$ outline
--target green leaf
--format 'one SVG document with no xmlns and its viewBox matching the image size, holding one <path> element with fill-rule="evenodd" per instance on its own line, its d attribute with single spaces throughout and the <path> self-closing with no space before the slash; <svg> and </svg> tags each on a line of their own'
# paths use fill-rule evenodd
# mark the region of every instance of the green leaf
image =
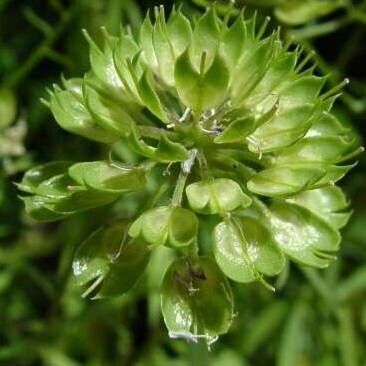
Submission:
<svg viewBox="0 0 366 366">
<path fill-rule="evenodd" d="M 177 59 L 175 66 L 175 82 L 178 94 L 184 104 L 192 109 L 198 114 L 199 113 L 219 105 L 224 99 L 227 93 L 227 88 L 229 81 L 229 71 L 224 61 L 220 55 L 216 54 L 210 67 L 206 70 L 197 71 L 192 64 L 188 50 Z"/>
<path fill-rule="evenodd" d="M 300 165 L 296 165 L 292 166 L 275 166 L 275 167 L 263 170 L 256 174 L 248 181 L 247 186 L 249 190 L 257 194 L 272 197 L 277 197 L 295 194 L 305 189 L 308 189 L 326 175 L 327 171 L 326 167 L 309 165 L 307 168 Z"/>
<path fill-rule="evenodd" d="M 167 245 L 177 248 L 190 245 L 196 240 L 198 229 L 198 220 L 194 213 L 189 210 L 180 207 L 170 206 L 163 206 L 151 209 L 143 213 L 131 226 L 129 230 L 129 235 L 134 238 L 140 237 L 150 244 Z"/>
<path fill-rule="evenodd" d="M 146 173 L 143 168 L 133 167 L 118 163 L 113 163 L 106 161 L 96 161 L 94 162 L 85 162 L 72 165 L 69 169 L 69 174 L 78 184 L 87 186 L 97 191 L 115 193 L 122 193 L 134 191 L 144 188 L 146 184 Z"/>
<path fill-rule="evenodd" d="M 191 184 L 186 188 L 186 192 L 189 204 L 194 211 L 204 214 L 223 214 L 226 212 L 232 211 L 240 207 L 248 207 L 253 200 L 243 192 L 238 183 L 230 179 L 224 178 L 218 178 L 216 179 L 196 182 Z"/>
<path fill-rule="evenodd" d="M 276 17 L 282 22 L 292 25 L 299 25 L 308 22 L 312 20 L 326 15 L 345 5 L 344 1 L 338 0 L 327 0 L 319 1 L 315 0 L 305 1 L 296 1 L 293 0 L 291 1 L 282 2 L 279 7 L 276 8 L 275 13 Z"/>
<path fill-rule="evenodd" d="M 333 253 L 338 250 L 340 242 L 340 234 L 324 221 L 309 210 L 296 204 L 280 202 L 271 206 L 269 218 L 273 235 L 280 249 L 290 257 L 300 263 L 315 267 L 324 268 L 328 266 L 331 260 L 335 258 Z"/>
<path fill-rule="evenodd" d="M 344 194 L 340 188 L 335 186 L 331 186 L 302 192 L 288 200 L 289 201 L 305 207 L 322 218 L 330 225 L 336 229 L 339 229 L 345 226 L 351 215 L 351 212 L 344 211 L 348 208 L 349 204 Z"/>
<path fill-rule="evenodd" d="M 215 264 L 208 258 L 202 257 L 195 260 L 184 258 L 177 259 L 169 268 L 166 273 L 163 281 L 161 301 L 162 311 L 165 323 L 169 331 L 169 335 L 173 338 L 184 338 L 190 340 L 196 341 L 201 338 L 205 339 L 208 344 L 212 343 L 217 339 L 218 335 L 226 333 L 230 327 L 233 317 L 233 300 L 230 287 L 226 279 L 221 273 Z"/>
<path fill-rule="evenodd" d="M 21 182 L 16 186 L 21 190 L 30 193 L 34 193 L 39 185 L 44 181 L 56 175 L 62 174 L 66 172 L 68 168 L 72 163 L 65 161 L 57 161 L 49 163 L 32 168 L 25 173 Z"/>
<path fill-rule="evenodd" d="M 17 103 L 15 95 L 10 89 L 6 89 L 2 88 L 0 90 L 0 130 L 5 128 L 11 124 L 14 120 L 16 115 L 17 109 Z"/>
<path fill-rule="evenodd" d="M 240 282 L 251 282 L 260 279 L 263 275 L 272 276 L 279 274 L 282 270 L 285 263 L 285 259 L 281 252 L 277 247 L 269 231 L 255 219 L 247 217 L 227 219 L 216 226 L 214 232 L 214 247 L 213 249 L 216 261 L 223 273 L 231 279 Z"/>
</svg>

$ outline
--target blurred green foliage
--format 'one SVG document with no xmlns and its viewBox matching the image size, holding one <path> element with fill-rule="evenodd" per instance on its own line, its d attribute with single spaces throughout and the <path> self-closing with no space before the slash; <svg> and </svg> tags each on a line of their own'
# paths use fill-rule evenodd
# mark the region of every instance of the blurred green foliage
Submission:
<svg viewBox="0 0 366 366">
<path fill-rule="evenodd" d="M 0 162 L 0 365 L 44 365 L 49 366 L 102 365 L 193 365 L 234 366 L 238 365 L 321 366 L 366 366 L 366 158 L 361 155 L 359 164 L 343 182 L 355 212 L 343 233 L 342 249 L 338 260 L 323 272 L 292 265 L 279 277 L 275 296 L 259 285 L 234 286 L 235 305 L 240 312 L 231 330 L 209 351 L 204 345 L 169 339 L 160 317 L 159 288 L 162 276 L 172 259 L 171 250 L 164 248 L 155 253 L 144 277 L 129 295 L 118 299 L 87 301 L 81 298 L 80 290 L 70 280 L 71 261 L 77 246 L 102 223 L 109 223 L 108 217 L 117 216 L 122 219 L 144 202 L 145 198 L 131 195 L 113 207 L 106 207 L 76 216 L 58 224 L 37 224 L 24 214 L 12 182 L 20 180 L 20 172 L 33 165 L 51 160 L 91 160 L 105 157 L 105 152 L 84 140 L 64 132 L 53 123 L 49 112 L 38 100 L 46 95 L 45 88 L 58 79 L 62 70 L 71 77 L 85 70 L 88 64 L 87 45 L 79 31 L 85 27 L 93 35 L 98 36 L 98 27 L 104 24 L 111 33 L 117 32 L 120 22 L 131 25 L 131 32 L 137 32 L 141 19 L 147 8 L 158 3 L 151 1 L 116 0 L 32 1 L 13 1 L 1 0 L 0 6 Z M 250 13 L 256 5 L 259 18 L 274 14 L 273 26 L 281 25 L 283 34 L 306 48 L 317 50 L 315 58 L 319 71 L 330 75 L 330 86 L 336 85 L 346 76 L 351 81 L 337 105 L 337 113 L 343 121 L 356 127 L 362 140 L 366 133 L 363 123 L 366 112 L 366 48 L 366 1 L 339 1 L 303 0 L 253 1 L 237 0 L 237 6 L 247 5 Z M 185 12 L 198 13 L 209 1 L 187 1 L 183 3 Z M 222 1 L 221 12 L 227 13 L 227 2 Z M 122 145 L 116 153 L 125 154 Z"/>
</svg>

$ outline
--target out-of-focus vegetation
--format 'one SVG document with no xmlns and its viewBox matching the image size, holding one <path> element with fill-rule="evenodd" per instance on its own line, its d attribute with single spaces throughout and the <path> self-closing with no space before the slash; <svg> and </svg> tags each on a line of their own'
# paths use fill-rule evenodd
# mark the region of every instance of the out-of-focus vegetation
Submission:
<svg viewBox="0 0 366 366">
<path fill-rule="evenodd" d="M 147 8 L 159 4 L 153 1 L 114 0 L 36 1 L 4 1 L 0 2 L 0 171 L 0 365 L 48 365 L 52 366 L 95 365 L 210 365 L 349 366 L 366 365 L 366 170 L 366 158 L 361 154 L 359 164 L 342 183 L 352 203 L 354 213 L 348 225 L 343 231 L 343 241 L 339 259 L 323 272 L 292 265 L 278 280 L 278 292 L 274 295 L 257 284 L 233 286 L 238 315 L 230 332 L 209 350 L 204 345 L 169 339 L 160 317 L 159 285 L 165 266 L 170 260 L 170 250 L 164 249 L 154 255 L 145 277 L 130 295 L 114 300 L 88 301 L 81 298 L 80 290 L 74 286 L 70 278 L 72 257 L 77 246 L 95 229 L 111 217 L 124 215 L 124 210 L 135 210 L 136 201 L 99 209 L 70 218 L 60 224 L 38 224 L 25 215 L 13 184 L 28 167 L 51 160 L 89 160 L 101 158 L 105 153 L 86 141 L 63 131 L 54 123 L 48 110 L 38 100 L 46 95 L 46 88 L 59 79 L 62 71 L 68 76 L 79 75 L 88 65 L 87 45 L 79 31 L 84 28 L 97 37 L 99 28 L 102 24 L 112 33 L 118 32 L 120 22 L 130 25 L 132 32 L 138 32 L 140 21 Z M 253 1 L 237 0 L 237 8 L 247 4 L 247 12 L 253 12 L 255 6 L 260 18 L 273 14 L 272 28 L 281 25 L 283 37 L 289 37 L 306 48 L 317 50 L 315 60 L 321 73 L 330 74 L 329 83 L 332 87 L 348 76 L 350 83 L 336 105 L 338 114 L 346 125 L 354 125 L 362 140 L 366 132 L 363 124 L 366 113 L 366 77 L 365 73 L 366 1 L 339 1 L 303 0 Z M 187 14 L 199 12 L 209 1 L 186 1 L 182 4 Z M 227 14 L 227 1 L 218 4 L 223 15 Z"/>
</svg>

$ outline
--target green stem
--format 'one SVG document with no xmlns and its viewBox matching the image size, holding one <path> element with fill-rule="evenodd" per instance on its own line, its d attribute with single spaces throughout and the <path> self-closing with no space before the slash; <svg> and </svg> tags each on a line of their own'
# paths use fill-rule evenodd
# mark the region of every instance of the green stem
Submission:
<svg viewBox="0 0 366 366">
<path fill-rule="evenodd" d="M 5 80 L 4 84 L 8 87 L 13 88 L 17 86 L 33 69 L 35 67 L 41 62 L 44 57 L 46 57 L 50 49 L 61 34 L 70 20 L 76 8 L 78 2 L 74 2 L 76 3 L 69 9 L 62 12 L 58 23 L 52 33 L 49 33 L 30 56 L 30 57 L 26 59 L 24 63 L 17 68 L 14 73 L 10 74 L 9 78 Z"/>
<path fill-rule="evenodd" d="M 323 299 L 329 308 L 337 317 L 338 313 L 337 308 L 337 303 L 335 297 L 327 285 L 327 284 L 315 269 L 311 268 L 301 267 L 300 268 L 303 273 L 315 290 Z"/>
<path fill-rule="evenodd" d="M 180 206 L 182 200 L 184 189 L 188 175 L 181 169 L 181 170 L 178 177 L 175 189 L 173 195 L 171 203 L 174 206 Z"/>
<path fill-rule="evenodd" d="M 173 194 L 172 201 L 172 205 L 176 206 L 180 206 L 183 194 L 183 193 L 187 178 L 191 171 L 191 169 L 195 161 L 197 153 L 197 149 L 193 149 L 189 151 L 188 155 L 188 159 L 182 162 L 181 165 L 181 169 L 178 177 L 177 182 L 174 193 Z"/>
<path fill-rule="evenodd" d="M 358 365 L 358 357 L 356 348 L 354 347 L 356 337 L 352 315 L 348 308 L 339 305 L 339 303 L 327 284 L 315 269 L 300 267 L 302 271 L 315 290 L 324 300 L 328 307 L 332 312 L 334 316 L 338 321 L 340 333 L 339 342 L 339 349 L 340 349 L 343 361 L 343 365 L 348 366 L 354 366 Z"/>
<path fill-rule="evenodd" d="M 199 150 L 197 154 L 197 156 L 200 168 L 202 181 L 203 180 L 212 180 L 212 178 L 207 161 L 207 160 L 202 150 Z"/>
<path fill-rule="evenodd" d="M 344 17 L 334 20 L 322 23 L 305 26 L 299 29 L 292 30 L 288 32 L 289 36 L 297 40 L 313 38 L 325 35 L 336 31 L 353 21 L 348 15 L 344 16 Z"/>
<path fill-rule="evenodd" d="M 151 199 L 152 200 L 149 200 L 143 211 L 145 211 L 156 206 L 162 196 L 167 190 L 169 188 L 169 184 L 166 182 L 163 183 L 163 184 L 159 186 L 159 187 Z"/>
<path fill-rule="evenodd" d="M 341 69 L 344 73 L 352 59 L 354 59 L 355 54 L 359 49 L 359 47 L 362 41 L 362 39 L 365 33 L 365 27 L 358 27 L 350 36 L 345 44 L 343 51 L 344 52 L 340 52 L 338 57 L 336 61 L 337 68 Z"/>
<path fill-rule="evenodd" d="M 289 32 L 289 35 L 297 39 L 307 39 L 322 36 L 327 34 L 332 33 L 346 26 L 351 23 L 357 22 L 359 23 L 366 24 L 366 15 L 364 11 L 365 3 L 366 2 L 362 2 L 359 6 L 354 6 L 351 1 L 347 7 L 347 14 L 337 19 L 326 22 L 305 26 L 299 29 L 293 30 Z"/>
<path fill-rule="evenodd" d="M 328 75 L 329 84 L 331 87 L 335 87 L 338 84 L 343 80 L 345 75 L 341 71 L 340 69 L 335 69 L 331 67 L 323 57 L 321 57 L 320 53 L 316 52 L 315 57 L 316 63 L 320 71 L 324 74 Z M 357 99 L 352 95 L 345 91 L 344 90 L 339 99 L 350 109 L 355 113 L 359 113 L 363 112 L 366 107 L 365 101 L 361 99 Z M 301 44 L 305 49 L 310 50 L 312 47 L 310 43 L 306 40 L 302 40 Z M 361 88 L 357 87 L 357 91 Z M 351 85 L 352 87 L 353 82 L 352 80 Z"/>
<path fill-rule="evenodd" d="M 343 307 L 338 310 L 339 334 L 339 348 L 344 366 L 355 366 L 359 365 L 358 355 L 357 348 L 357 335 L 355 331 L 354 321 L 352 317 L 352 313 L 349 308 Z"/>
</svg>

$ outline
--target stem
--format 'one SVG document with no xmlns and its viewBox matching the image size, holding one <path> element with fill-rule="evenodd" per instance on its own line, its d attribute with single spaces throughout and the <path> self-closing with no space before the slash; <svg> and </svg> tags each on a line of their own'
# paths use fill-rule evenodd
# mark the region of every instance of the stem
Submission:
<svg viewBox="0 0 366 366">
<path fill-rule="evenodd" d="M 330 86 L 334 87 L 344 78 L 344 74 L 341 70 L 332 68 L 323 57 L 321 57 L 320 53 L 316 52 L 315 56 L 315 60 L 318 67 L 321 72 L 328 75 L 328 79 Z M 355 113 L 362 113 L 366 107 L 364 100 L 360 99 L 356 99 L 353 95 L 350 94 L 345 91 L 344 90 L 339 99 L 350 109 Z M 301 40 L 301 44 L 305 49 L 309 50 L 311 47 L 310 43 L 306 39 Z M 361 89 L 357 85 L 357 90 Z M 354 82 L 352 80 L 351 87 Z"/>
<path fill-rule="evenodd" d="M 202 151 L 203 150 L 199 150 L 197 154 L 199 164 L 201 173 L 202 180 L 212 180 L 212 177 L 210 173 L 209 168 L 206 157 L 205 156 Z"/>
<path fill-rule="evenodd" d="M 344 17 L 334 20 L 318 24 L 314 24 L 302 27 L 303 28 L 293 30 L 289 32 L 290 37 L 292 37 L 297 40 L 313 38 L 322 36 L 336 31 L 343 27 L 352 22 L 352 19 L 348 16 L 344 16 Z"/>
<path fill-rule="evenodd" d="M 338 312 L 339 332 L 339 348 L 344 366 L 355 366 L 359 365 L 359 359 L 357 349 L 357 343 L 356 339 L 357 335 L 355 330 L 354 321 L 352 318 L 352 313 L 350 309 L 345 307 L 341 307 Z"/>
<path fill-rule="evenodd" d="M 181 163 L 181 169 L 178 178 L 174 193 L 173 194 L 172 201 L 172 205 L 175 206 L 180 206 L 183 194 L 183 193 L 187 178 L 191 171 L 191 169 L 195 161 L 197 153 L 197 149 L 193 149 L 189 151 L 188 155 L 188 159 L 187 159 Z"/>
<path fill-rule="evenodd" d="M 359 50 L 359 46 L 365 33 L 365 27 L 359 27 L 353 32 L 347 40 L 342 53 L 341 51 L 336 61 L 336 67 L 344 72 L 345 72 L 348 66 L 350 61 L 355 57 L 355 53 Z"/>
<path fill-rule="evenodd" d="M 178 177 L 175 189 L 173 194 L 172 201 L 173 202 L 171 202 L 173 206 L 180 206 L 182 200 L 184 189 L 188 175 L 187 173 L 184 173 L 182 169 L 181 169 Z"/>
<path fill-rule="evenodd" d="M 305 276 L 311 284 L 316 292 L 321 296 L 328 307 L 336 316 L 338 315 L 337 308 L 337 303 L 333 294 L 323 279 L 315 269 L 303 267 L 299 267 Z"/>
<path fill-rule="evenodd" d="M 338 323 L 340 336 L 338 345 L 344 365 L 349 366 L 354 366 L 358 365 L 358 357 L 356 348 L 354 347 L 355 343 L 355 338 L 356 336 L 352 317 L 348 308 L 340 306 L 336 298 L 327 284 L 315 269 L 301 267 L 300 268 L 315 290 L 323 299 L 328 308 L 332 313 Z"/>
<path fill-rule="evenodd" d="M 10 74 L 9 78 L 3 83 L 8 87 L 14 88 L 41 62 L 43 58 L 47 56 L 49 52 L 49 50 L 56 41 L 63 31 L 70 20 L 76 8 L 77 1 L 75 4 L 69 9 L 62 12 L 58 23 L 56 26 L 55 30 L 48 34 L 35 50 L 35 51 L 31 53 L 30 57 L 26 59 L 24 63 L 18 67 L 14 73 Z"/>
<path fill-rule="evenodd" d="M 169 184 L 166 182 L 159 186 L 159 187 L 155 193 L 152 198 L 146 205 L 143 211 L 145 211 L 156 206 L 158 202 L 162 196 L 167 190 L 169 188 Z"/>
</svg>

